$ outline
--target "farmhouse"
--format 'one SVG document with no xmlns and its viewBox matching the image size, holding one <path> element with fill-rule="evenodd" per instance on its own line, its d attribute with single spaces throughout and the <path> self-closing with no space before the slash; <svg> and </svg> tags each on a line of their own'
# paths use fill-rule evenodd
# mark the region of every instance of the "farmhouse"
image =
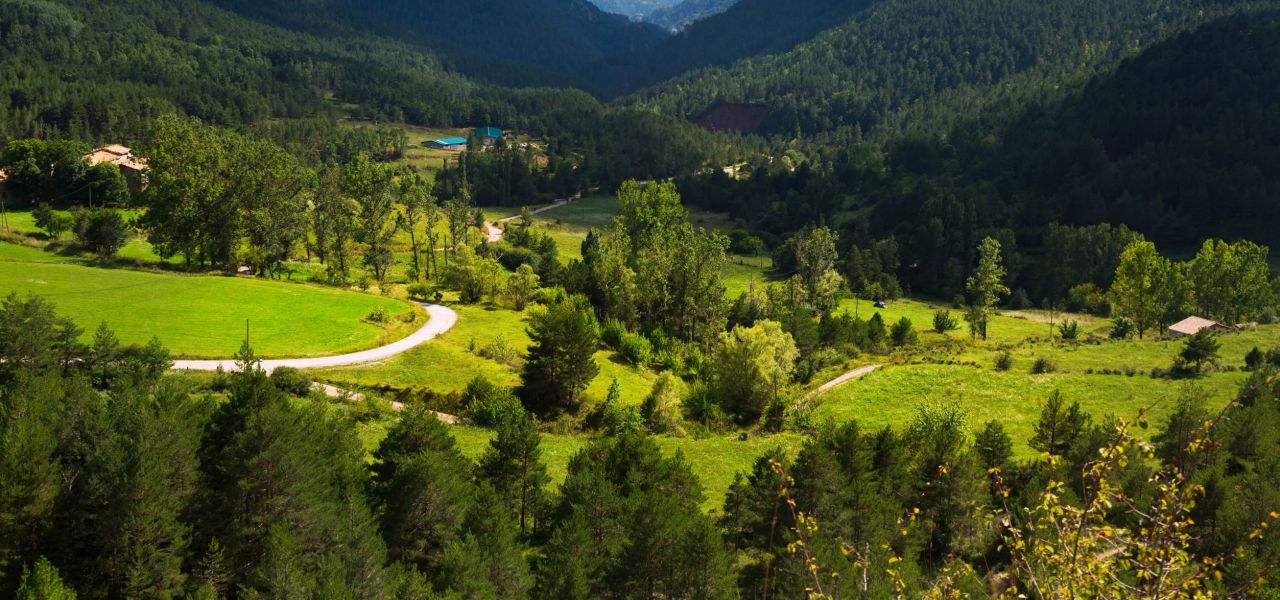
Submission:
<svg viewBox="0 0 1280 600">
<path fill-rule="evenodd" d="M 129 184 L 130 193 L 135 195 L 145 189 L 146 185 L 145 171 L 146 167 L 146 160 L 133 155 L 131 149 L 125 146 L 116 144 L 97 148 L 83 157 L 92 167 L 104 163 L 112 164 L 118 166 Z"/>
<path fill-rule="evenodd" d="M 1217 331 L 1234 331 L 1236 328 L 1210 320 L 1195 316 L 1191 316 L 1169 327 L 1168 330 L 1172 335 L 1180 337 L 1190 336 L 1195 334 L 1202 330 L 1209 329 Z"/>
<path fill-rule="evenodd" d="M 503 138 L 505 133 L 502 129 L 489 126 L 484 127 L 478 127 L 473 130 L 473 135 L 483 146 L 488 147 L 495 145 L 497 141 Z"/>
<path fill-rule="evenodd" d="M 461 151 L 466 149 L 468 140 L 462 137 L 451 137 L 427 141 L 423 144 L 430 148 L 452 151 Z"/>
</svg>

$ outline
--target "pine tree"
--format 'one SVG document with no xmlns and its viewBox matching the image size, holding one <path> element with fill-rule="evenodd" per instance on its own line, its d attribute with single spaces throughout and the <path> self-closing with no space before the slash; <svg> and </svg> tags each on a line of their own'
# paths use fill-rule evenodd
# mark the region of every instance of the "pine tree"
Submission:
<svg viewBox="0 0 1280 600">
<path fill-rule="evenodd" d="M 974 447 L 982 461 L 984 467 L 988 469 L 1004 466 L 1012 456 L 1012 440 L 1005 431 L 1003 426 L 999 421 L 991 420 L 986 423 L 982 431 L 975 436 Z"/>
<path fill-rule="evenodd" d="M 478 477 L 492 485 L 502 502 L 518 516 L 520 533 L 527 536 L 530 528 L 530 521 L 539 515 L 544 501 L 543 490 L 550 479 L 541 460 L 541 437 L 536 430 L 532 417 L 525 413 L 517 417 L 507 419 L 498 424 L 496 436 L 480 460 L 477 470 Z"/>
<path fill-rule="evenodd" d="M 47 559 L 41 557 L 36 562 L 33 569 L 28 570 L 24 567 L 21 583 L 15 595 L 15 600 L 75 600 L 77 596 L 74 590 L 65 584 L 57 571 Z"/>
<path fill-rule="evenodd" d="M 1088 428 L 1090 418 L 1082 411 L 1078 402 L 1074 402 L 1068 407 L 1064 407 L 1064 401 L 1060 392 L 1055 390 L 1042 407 L 1041 414 L 1035 428 L 1035 432 L 1029 443 L 1032 448 L 1054 456 L 1065 456 L 1082 432 Z"/>
<path fill-rule="evenodd" d="M 406 410 L 375 453 L 373 489 L 381 515 L 381 530 L 391 558 L 417 568 L 433 578 L 447 546 L 459 540 L 464 519 L 473 496 L 472 465 L 459 451 L 452 436 L 435 415 L 421 406 Z"/>
<path fill-rule="evenodd" d="M 599 345 L 599 328 L 594 314 L 581 298 L 571 298 L 560 302 L 533 316 L 529 330 L 532 341 L 522 374 L 522 385 L 517 393 L 532 412 L 541 415 L 554 415 L 567 412 L 575 413 L 580 406 L 582 393 L 599 371 L 594 357 Z"/>
</svg>

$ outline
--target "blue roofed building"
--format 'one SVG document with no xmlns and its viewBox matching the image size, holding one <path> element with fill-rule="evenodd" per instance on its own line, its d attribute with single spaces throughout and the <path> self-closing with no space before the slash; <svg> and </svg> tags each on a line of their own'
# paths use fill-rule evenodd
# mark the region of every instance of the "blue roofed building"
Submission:
<svg viewBox="0 0 1280 600">
<path fill-rule="evenodd" d="M 491 146 L 504 137 L 504 130 L 495 127 L 487 126 L 485 127 L 478 127 L 473 130 L 473 135 L 483 146 Z"/>
<path fill-rule="evenodd" d="M 427 147 L 452 151 L 461 151 L 466 149 L 468 142 L 467 138 L 461 137 L 452 137 L 450 138 L 444 138 L 428 141 L 424 143 Z"/>
</svg>

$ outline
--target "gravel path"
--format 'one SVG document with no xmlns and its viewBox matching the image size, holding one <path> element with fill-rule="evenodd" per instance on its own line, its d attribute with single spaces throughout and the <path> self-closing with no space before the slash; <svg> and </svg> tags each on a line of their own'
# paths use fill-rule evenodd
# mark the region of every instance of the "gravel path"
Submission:
<svg viewBox="0 0 1280 600">
<path fill-rule="evenodd" d="M 504 231 L 497 224 L 512 222 L 522 217 L 518 214 L 517 215 L 506 217 L 494 222 L 486 222 L 485 225 L 489 243 L 496 243 L 502 241 Z M 531 211 L 531 214 L 535 215 L 561 207 L 571 202 L 571 199 L 559 199 L 548 205 Z"/>
<path fill-rule="evenodd" d="M 809 394 L 809 397 L 815 397 L 823 394 L 850 381 L 860 378 L 882 367 L 882 365 L 871 365 L 851 371 L 824 384 Z"/>
<path fill-rule="evenodd" d="M 386 359 L 398 355 L 424 343 L 446 332 L 456 324 L 458 316 L 453 310 L 443 306 L 420 303 L 430 316 L 428 322 L 421 328 L 410 335 L 389 345 L 354 353 L 326 357 L 264 360 L 260 366 L 268 373 L 278 367 L 290 367 L 300 369 L 310 369 L 343 366 L 367 363 Z M 216 360 L 179 360 L 174 362 L 173 368 L 178 370 L 215 371 L 221 366 L 225 371 L 232 371 L 236 369 L 235 359 L 218 359 Z"/>
</svg>

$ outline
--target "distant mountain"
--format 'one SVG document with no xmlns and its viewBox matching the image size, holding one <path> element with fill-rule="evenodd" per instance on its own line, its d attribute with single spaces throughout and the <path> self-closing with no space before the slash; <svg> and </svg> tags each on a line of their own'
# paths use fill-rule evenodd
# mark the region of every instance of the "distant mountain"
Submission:
<svg viewBox="0 0 1280 600">
<path fill-rule="evenodd" d="M 724 12 L 734 5 L 739 0 L 685 0 L 678 4 L 665 8 L 659 8 L 648 13 L 644 20 L 651 23 L 673 31 L 678 31 L 695 22 Z"/>
<path fill-rule="evenodd" d="M 633 17 L 640 17 L 649 15 L 655 11 L 667 9 L 681 3 L 681 0 L 591 0 L 595 5 L 605 12 Z"/>
</svg>

